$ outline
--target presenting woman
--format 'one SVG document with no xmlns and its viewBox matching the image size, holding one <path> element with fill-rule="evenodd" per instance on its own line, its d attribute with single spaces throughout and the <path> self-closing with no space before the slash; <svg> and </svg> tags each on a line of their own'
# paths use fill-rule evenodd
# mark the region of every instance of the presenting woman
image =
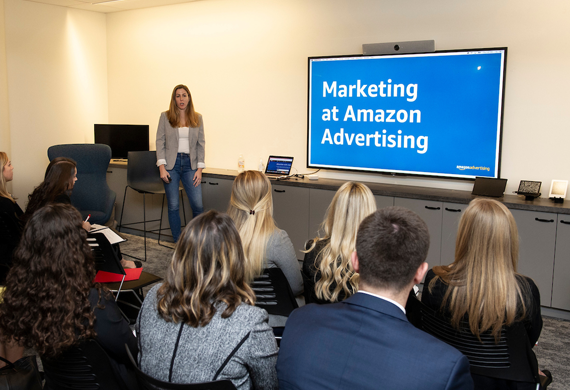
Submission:
<svg viewBox="0 0 570 390">
<path fill-rule="evenodd" d="M 0 341 L 13 343 L 33 349 L 43 357 L 56 359 L 62 352 L 86 339 L 94 338 L 108 354 L 117 379 L 122 380 L 127 388 L 137 390 L 136 379 L 127 366 L 129 360 L 124 345 L 128 344 L 133 352 L 137 351 L 137 342 L 110 293 L 97 284 L 92 283 L 95 273 L 94 262 L 91 249 L 87 242 L 87 234 L 83 228 L 81 216 L 73 206 L 59 203 L 48 205 L 36 211 L 27 223 L 19 245 L 14 255 L 14 264 L 8 275 L 2 304 L 0 304 Z M 48 381 L 46 388 L 51 388 Z"/>
<path fill-rule="evenodd" d="M 364 218 L 376 211 L 376 205 L 374 197 L 371 191 L 366 185 L 355 182 L 348 182 L 339 188 L 327 210 L 322 226 L 325 236 L 321 238 L 317 237 L 306 244 L 306 252 L 303 263 L 303 272 L 305 279 L 305 295 L 306 303 L 329 303 L 342 301 L 355 293 L 358 289 L 359 274 L 355 273 L 350 260 L 351 255 L 355 248 L 356 238 L 358 227 Z"/>
<path fill-rule="evenodd" d="M 452 326 L 459 329 L 462 322 L 466 322 L 472 334 L 478 337 L 484 333 L 490 333 L 498 343 L 503 327 L 511 334 L 517 334 L 528 342 L 530 347 L 534 346 L 540 335 L 542 327 L 539 291 L 533 280 L 517 273 L 519 242 L 516 222 L 507 207 L 495 200 L 480 198 L 472 201 L 461 218 L 456 242 L 455 261 L 448 266 L 436 266 L 426 274 L 421 301 L 426 305 L 436 311 L 442 311 L 445 316 L 449 318 Z M 536 389 L 536 374 L 532 368 L 538 366 L 534 354 L 531 350 L 527 357 L 509 352 L 511 359 L 518 359 L 518 363 L 515 367 L 514 360 L 510 361 L 512 369 L 488 369 L 472 366 L 471 370 L 476 389 Z"/>
<path fill-rule="evenodd" d="M 205 142 L 203 122 L 202 116 L 194 110 L 191 94 L 187 86 L 177 84 L 172 93 L 169 110 L 161 114 L 156 137 L 157 166 L 159 167 L 160 176 L 164 183 L 168 204 L 168 217 L 174 241 L 177 242 L 181 232 L 181 224 L 179 210 L 179 185 L 181 180 L 188 197 L 194 217 L 203 212 L 201 184 L 202 170 L 205 166 Z"/>
<path fill-rule="evenodd" d="M 144 301 L 136 326 L 140 348 L 138 359 L 141 370 L 157 379 L 174 383 L 194 383 L 230 379 L 238 390 L 257 389 L 277 389 L 276 363 L 278 350 L 273 333 L 267 322 L 268 316 L 266 311 L 254 306 L 255 296 L 245 279 L 246 263 L 239 235 L 231 219 L 226 215 L 212 210 L 192 220 L 184 230 L 178 242 L 164 283 L 151 289 Z"/>
</svg>

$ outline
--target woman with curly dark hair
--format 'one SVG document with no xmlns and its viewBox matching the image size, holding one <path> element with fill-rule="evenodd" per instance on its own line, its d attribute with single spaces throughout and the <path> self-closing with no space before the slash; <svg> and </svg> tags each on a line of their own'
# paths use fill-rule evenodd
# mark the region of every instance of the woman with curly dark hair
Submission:
<svg viewBox="0 0 570 390">
<path fill-rule="evenodd" d="M 158 379 L 175 383 L 187 383 L 206 382 L 219 379 L 230 379 L 238 390 L 257 389 L 277 389 L 276 361 L 278 352 L 273 332 L 268 323 L 267 311 L 254 306 L 255 294 L 247 283 L 245 258 L 239 234 L 230 217 L 215 211 L 210 211 L 196 217 L 187 225 L 179 239 L 169 268 L 163 284 L 155 287 L 147 294 L 137 322 L 140 347 L 139 364 L 142 371 Z"/>
<path fill-rule="evenodd" d="M 94 262 L 79 212 L 70 205 L 52 204 L 39 209 L 32 215 L 25 228 L 19 245 L 14 254 L 14 263 L 8 275 L 2 304 L 0 304 L 0 342 L 12 341 L 21 346 L 34 348 L 41 356 L 55 358 L 68 348 L 85 339 L 95 338 L 110 356 L 117 375 L 124 381 L 127 388 L 137 388 L 128 385 L 135 382 L 124 365 L 129 361 L 124 348 L 126 342 L 132 350 L 137 351 L 137 343 L 127 323 L 123 318 L 110 293 L 92 282 L 95 275 Z"/>
</svg>

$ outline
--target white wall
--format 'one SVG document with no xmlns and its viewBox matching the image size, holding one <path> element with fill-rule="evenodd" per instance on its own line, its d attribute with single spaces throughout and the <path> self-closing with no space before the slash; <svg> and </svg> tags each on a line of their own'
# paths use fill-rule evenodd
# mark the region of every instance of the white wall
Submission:
<svg viewBox="0 0 570 390">
<path fill-rule="evenodd" d="M 0 28 L 0 150 L 10 155 L 10 136 L 9 125 L 8 104 L 7 81 L 6 59 L 5 40 L 5 33 L 3 28 Z M 4 0 L 0 0 L 0 21 L 4 22 Z M 11 191 L 11 183 L 8 183 L 8 190 Z"/>
<path fill-rule="evenodd" d="M 0 36 L 0 51 L 2 34 L 5 36 L 8 87 L 9 137 L 11 158 L 15 167 L 13 190 L 22 208 L 27 203 L 27 196 L 42 180 L 48 162 L 47 147 L 61 143 L 78 143 L 93 142 L 93 123 L 108 122 L 106 23 L 105 14 L 77 10 L 19 0 L 4 0 L 4 31 Z M 0 86 L 2 81 L 2 58 L 0 54 Z"/>
<path fill-rule="evenodd" d="M 507 69 L 502 176 L 509 179 L 507 193 L 516 189 L 521 179 L 543 181 L 543 193 L 547 193 L 552 179 L 569 179 L 570 156 L 566 151 L 570 136 L 566 130 L 570 121 L 567 94 L 570 84 L 567 72 L 570 67 L 570 31 L 567 16 L 570 12 L 570 3 L 566 0 L 554 0 L 544 3 L 528 0 L 485 0 L 474 2 L 451 0 L 270 0 L 210 0 L 117 13 L 107 15 L 107 30 L 110 122 L 150 124 L 152 140 L 160 112 L 167 109 L 172 86 L 182 82 L 190 87 L 197 109 L 205 117 L 207 148 L 206 164 L 211 167 L 235 169 L 238 154 L 244 153 L 247 169 L 255 169 L 260 158 L 266 159 L 269 153 L 295 156 L 297 170 L 306 171 L 307 56 L 361 53 L 362 43 L 434 39 L 438 50 L 504 46 L 509 48 Z M 394 179 L 378 175 L 351 174 L 329 171 L 320 173 L 327 177 L 471 190 L 472 183 L 448 180 Z"/>
</svg>

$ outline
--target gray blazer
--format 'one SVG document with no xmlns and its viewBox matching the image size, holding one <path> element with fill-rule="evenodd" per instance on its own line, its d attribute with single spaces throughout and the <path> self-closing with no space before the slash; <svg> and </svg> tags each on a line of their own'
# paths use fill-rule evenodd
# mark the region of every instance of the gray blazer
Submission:
<svg viewBox="0 0 570 390">
<path fill-rule="evenodd" d="M 221 315 L 225 308 L 225 304 L 220 304 L 215 315 L 207 326 L 194 328 L 187 325 L 183 327 L 173 365 L 172 383 L 191 383 L 211 381 L 225 360 L 245 336 L 249 333 L 248 337 L 221 372 L 217 379 L 230 379 L 239 390 L 258 389 L 278 389 L 276 367 L 277 355 L 278 351 L 273 332 L 267 322 L 268 316 L 266 311 L 257 307 L 242 303 L 230 317 L 223 319 Z M 159 314 L 157 308 L 157 292 L 160 285 L 156 285 L 146 296 L 136 324 L 139 346 L 139 366 L 142 371 L 160 380 L 167 381 L 173 354 L 181 325 L 165 321 Z"/>
<path fill-rule="evenodd" d="M 166 169 L 171 171 L 174 167 L 178 151 L 179 135 L 178 129 L 171 126 L 166 116 L 166 112 L 162 112 L 160 117 L 156 137 L 156 148 L 157 160 L 166 159 Z M 205 142 L 204 129 L 202 115 L 198 113 L 199 123 L 198 127 L 189 129 L 189 140 L 190 162 L 193 170 L 205 167 Z"/>
</svg>

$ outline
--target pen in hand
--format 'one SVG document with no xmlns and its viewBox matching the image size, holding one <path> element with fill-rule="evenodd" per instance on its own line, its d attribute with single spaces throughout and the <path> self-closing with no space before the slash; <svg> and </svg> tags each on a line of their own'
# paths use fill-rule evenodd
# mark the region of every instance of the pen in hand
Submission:
<svg viewBox="0 0 570 390">
<path fill-rule="evenodd" d="M 91 215 L 90 213 L 84 222 L 88 222 L 89 218 L 90 220 Z"/>
</svg>

